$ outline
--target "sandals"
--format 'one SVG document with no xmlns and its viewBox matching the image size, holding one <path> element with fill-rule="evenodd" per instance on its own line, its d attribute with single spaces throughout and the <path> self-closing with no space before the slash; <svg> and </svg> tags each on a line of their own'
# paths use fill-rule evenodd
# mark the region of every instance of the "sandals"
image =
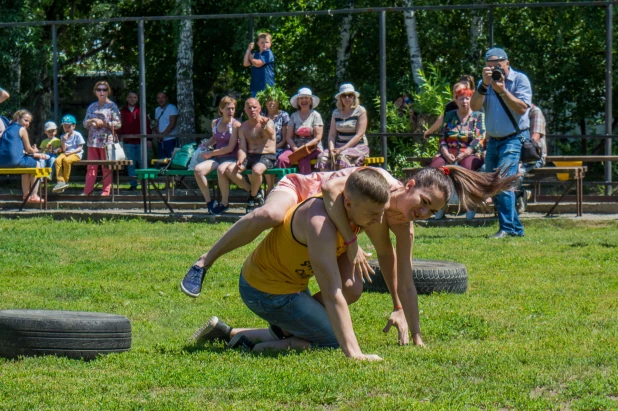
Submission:
<svg viewBox="0 0 618 411">
<path fill-rule="evenodd" d="M 46 201 L 37 195 L 33 195 L 28 198 L 27 203 L 36 203 L 38 204 L 43 203 Z"/>
</svg>

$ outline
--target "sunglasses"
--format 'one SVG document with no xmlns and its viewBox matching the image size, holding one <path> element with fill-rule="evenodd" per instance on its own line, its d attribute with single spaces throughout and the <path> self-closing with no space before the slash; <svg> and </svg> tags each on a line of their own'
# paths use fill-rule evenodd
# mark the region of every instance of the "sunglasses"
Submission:
<svg viewBox="0 0 618 411">
<path fill-rule="evenodd" d="M 345 98 L 354 98 L 355 96 L 355 94 L 344 94 L 340 97 Z"/>
<path fill-rule="evenodd" d="M 99 92 L 106 92 L 109 90 L 106 88 L 97 88 L 96 91 Z"/>
</svg>

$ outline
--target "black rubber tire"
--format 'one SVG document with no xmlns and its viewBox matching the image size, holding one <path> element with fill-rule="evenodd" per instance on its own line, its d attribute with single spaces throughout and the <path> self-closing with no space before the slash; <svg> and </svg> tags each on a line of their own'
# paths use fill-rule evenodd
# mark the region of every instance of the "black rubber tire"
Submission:
<svg viewBox="0 0 618 411">
<path fill-rule="evenodd" d="M 414 281 L 418 294 L 430 294 L 436 292 L 459 293 L 457 294 L 466 293 L 468 282 L 468 277 L 465 265 L 456 262 L 414 259 L 412 264 Z M 377 260 L 370 260 L 369 262 L 376 274 L 371 276 L 373 282 L 366 281 L 364 285 L 364 291 L 383 292 L 389 292 L 387 287 Z"/>
<path fill-rule="evenodd" d="M 127 351 L 131 348 L 132 334 L 130 321 L 125 317 L 119 315 L 103 313 L 68 311 L 28 310 L 0 310 L 0 356 L 10 358 L 25 356 L 55 355 L 71 358 L 90 360 L 100 355 Z"/>
</svg>

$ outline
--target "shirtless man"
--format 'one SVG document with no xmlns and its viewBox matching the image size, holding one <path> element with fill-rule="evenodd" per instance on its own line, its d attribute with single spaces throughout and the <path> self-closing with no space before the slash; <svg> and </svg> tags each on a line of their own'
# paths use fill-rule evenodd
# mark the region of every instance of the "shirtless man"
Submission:
<svg viewBox="0 0 618 411">
<path fill-rule="evenodd" d="M 254 98 L 249 98 L 245 103 L 245 112 L 249 118 L 247 121 L 243 122 L 239 129 L 239 149 L 236 167 L 228 176 L 231 181 L 238 185 L 242 185 L 242 177 L 240 173 L 247 168 L 251 168 L 252 172 L 249 176 L 251 188 L 245 212 L 250 213 L 254 208 L 264 205 L 264 192 L 260 189 L 263 179 L 263 175 L 266 170 L 274 167 L 276 159 L 276 138 L 274 124 L 272 120 L 260 114 L 261 108 L 259 101 Z"/>
</svg>

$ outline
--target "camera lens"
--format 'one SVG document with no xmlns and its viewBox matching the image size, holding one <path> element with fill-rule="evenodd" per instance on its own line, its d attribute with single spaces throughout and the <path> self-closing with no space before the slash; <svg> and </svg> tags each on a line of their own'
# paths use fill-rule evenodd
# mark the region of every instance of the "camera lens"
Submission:
<svg viewBox="0 0 618 411">
<path fill-rule="evenodd" d="M 499 70 L 495 70 L 493 71 L 491 76 L 494 81 L 498 81 L 501 80 L 502 76 L 502 74 Z"/>
</svg>

